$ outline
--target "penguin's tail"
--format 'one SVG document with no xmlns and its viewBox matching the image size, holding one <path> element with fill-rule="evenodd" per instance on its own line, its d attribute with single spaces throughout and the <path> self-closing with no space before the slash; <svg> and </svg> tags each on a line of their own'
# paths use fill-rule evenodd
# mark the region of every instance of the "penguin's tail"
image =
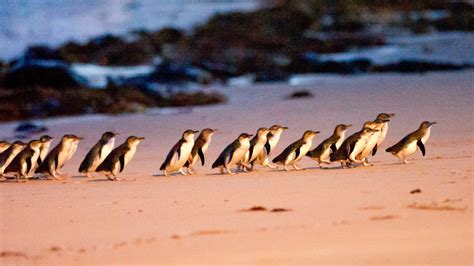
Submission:
<svg viewBox="0 0 474 266">
<path fill-rule="evenodd" d="M 306 154 L 307 157 L 312 157 L 313 154 L 312 151 L 308 151 Z"/>
<path fill-rule="evenodd" d="M 395 152 L 394 151 L 394 147 L 393 146 L 388 148 L 384 151 L 391 153 Z"/>
<path fill-rule="evenodd" d="M 164 161 L 160 167 L 160 170 L 163 171 L 165 170 L 166 166 L 166 160 L 165 163 Z"/>
<path fill-rule="evenodd" d="M 279 163 L 285 160 L 286 159 L 283 153 L 282 153 L 276 157 L 271 161 L 274 163 Z"/>
</svg>

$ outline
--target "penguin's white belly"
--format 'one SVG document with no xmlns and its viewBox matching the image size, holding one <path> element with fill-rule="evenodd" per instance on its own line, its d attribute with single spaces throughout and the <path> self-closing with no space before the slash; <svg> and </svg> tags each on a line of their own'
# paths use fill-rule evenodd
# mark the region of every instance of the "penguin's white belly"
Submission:
<svg viewBox="0 0 474 266">
<path fill-rule="evenodd" d="M 74 143 L 76 144 L 72 144 L 69 151 L 68 155 L 66 159 L 66 161 L 70 160 L 77 150 L 78 144 L 79 143 Z"/>
<path fill-rule="evenodd" d="M 133 158 L 136 152 L 136 147 L 133 147 L 125 154 L 124 159 L 124 167 L 128 165 L 128 164 Z"/>
<path fill-rule="evenodd" d="M 339 149 L 343 142 L 345 138 L 345 134 L 344 133 L 340 136 L 339 140 L 337 140 L 336 144 L 335 142 L 336 149 Z"/>
<path fill-rule="evenodd" d="M 60 151 L 58 157 L 58 168 L 61 168 L 65 163 L 68 159 L 69 154 L 68 151 L 63 149 L 63 150 Z"/>
<path fill-rule="evenodd" d="M 367 143 L 364 149 L 363 150 L 356 158 L 360 160 L 363 160 L 369 156 L 376 145 L 378 140 L 380 136 L 380 133 L 376 133 L 371 136 L 367 142 Z"/>
<path fill-rule="evenodd" d="M 231 161 L 227 164 L 229 168 L 235 165 L 242 160 L 248 151 L 248 147 L 241 147 L 237 149 L 236 149 L 233 154 Z"/>
<path fill-rule="evenodd" d="M 38 152 L 34 152 L 33 156 L 31 157 L 32 163 L 30 170 L 30 172 L 38 167 L 37 162 L 40 155 L 40 154 L 39 150 Z M 27 172 L 26 174 L 28 174 Z"/>
<path fill-rule="evenodd" d="M 388 123 L 385 123 L 381 130 L 380 134 L 377 140 L 377 146 L 381 146 L 380 145 L 384 140 L 387 134 L 388 130 Z"/>
<path fill-rule="evenodd" d="M 252 154 L 252 158 L 249 158 L 249 161 L 255 160 L 257 157 L 260 152 L 261 154 L 261 152 L 264 147 L 265 142 L 263 143 L 258 142 L 254 147 L 253 153 Z"/>
<path fill-rule="evenodd" d="M 275 135 L 268 141 L 270 146 L 270 153 L 274 150 L 279 141 L 280 137 L 280 134 L 276 134 L 278 135 Z M 267 155 L 269 155 L 268 153 Z"/>
<path fill-rule="evenodd" d="M 99 164 L 105 160 L 105 159 L 112 150 L 115 144 L 114 141 L 110 141 L 102 147 L 100 157 L 98 162 Z"/>
<path fill-rule="evenodd" d="M 426 131 L 425 135 L 421 138 L 422 143 L 425 144 L 429 138 L 430 137 L 431 129 L 432 128 L 428 128 Z"/>
<path fill-rule="evenodd" d="M 329 161 L 331 152 L 331 149 L 329 148 L 325 150 L 324 151 L 321 155 L 320 154 L 319 161 Z"/>
<path fill-rule="evenodd" d="M 359 139 L 356 143 L 356 144 L 353 150 L 350 155 L 351 158 L 355 158 L 358 155 L 364 150 L 367 145 L 367 140 L 361 139 Z"/>
<path fill-rule="evenodd" d="M 174 155 L 168 167 L 167 166 L 167 171 L 176 171 L 180 170 L 188 159 L 191 153 L 194 143 L 188 142 L 190 143 L 183 143 L 180 148 L 180 156 L 178 160 L 178 155 L 176 152 Z"/>
<path fill-rule="evenodd" d="M 417 148 L 417 146 L 416 141 L 412 141 L 414 142 L 409 143 L 405 148 L 399 151 L 398 155 L 405 156 L 403 157 L 408 156 L 416 152 Z"/>
<path fill-rule="evenodd" d="M 294 157 L 296 156 L 296 152 L 292 152 L 287 158 L 285 161 L 285 164 L 294 164 L 301 160 L 306 154 L 309 150 L 312 144 L 312 142 L 307 142 L 307 143 L 302 145 L 300 148 L 300 152 L 298 155 L 298 157 Z"/>
</svg>

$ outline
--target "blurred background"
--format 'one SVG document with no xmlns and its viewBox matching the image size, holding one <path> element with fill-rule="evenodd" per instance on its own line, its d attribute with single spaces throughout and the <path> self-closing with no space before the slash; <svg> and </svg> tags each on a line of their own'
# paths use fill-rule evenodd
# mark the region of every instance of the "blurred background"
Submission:
<svg viewBox="0 0 474 266">
<path fill-rule="evenodd" d="M 351 0 L 339 1 L 319 0 L 112 0 L 0 0 L 0 121 L 7 121 L 95 113 L 141 112 L 151 107 L 187 106 L 224 103 L 227 96 L 217 87 L 248 86 L 256 82 L 281 82 L 293 85 L 309 84 L 320 75 L 352 75 L 386 73 L 424 73 L 430 71 L 457 71 L 472 67 L 474 63 L 473 2 L 448 0 Z"/>
</svg>

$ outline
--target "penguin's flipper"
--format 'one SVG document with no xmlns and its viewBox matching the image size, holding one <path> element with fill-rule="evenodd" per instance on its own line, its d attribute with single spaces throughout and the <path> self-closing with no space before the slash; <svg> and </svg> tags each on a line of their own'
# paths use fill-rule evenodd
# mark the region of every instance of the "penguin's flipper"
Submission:
<svg viewBox="0 0 474 266">
<path fill-rule="evenodd" d="M 418 139 L 417 144 L 421 151 L 423 156 L 425 156 L 425 148 L 423 143 L 420 139 L 419 141 Z"/>
<path fill-rule="evenodd" d="M 172 160 L 175 153 L 178 153 L 178 161 L 180 157 L 180 151 L 181 145 L 183 141 L 181 140 L 175 144 L 169 152 L 165 160 L 161 166 L 160 169 L 161 171 L 165 170 L 166 166 L 170 164 Z"/>
<path fill-rule="evenodd" d="M 203 167 L 205 163 L 205 159 L 204 154 L 201 148 L 199 149 L 198 150 L 198 154 L 202 163 L 202 165 Z"/>
<path fill-rule="evenodd" d="M 265 147 L 265 148 L 267 152 L 267 154 L 270 154 L 271 148 L 269 141 L 267 141 L 264 147 Z"/>
<path fill-rule="evenodd" d="M 248 157 L 249 163 L 251 159 L 253 154 L 254 147 L 250 147 L 249 152 L 249 153 Z"/>
<path fill-rule="evenodd" d="M 120 165 L 120 173 L 122 172 L 125 166 L 125 154 L 124 154 L 119 157 Z"/>
<path fill-rule="evenodd" d="M 336 152 L 337 150 L 336 144 L 334 142 L 330 147 L 332 152 Z"/>
<path fill-rule="evenodd" d="M 300 153 L 300 148 L 297 148 L 295 151 L 295 159 L 299 157 Z"/>
<path fill-rule="evenodd" d="M 354 143 L 350 144 L 349 151 L 348 149 L 347 157 L 350 155 L 355 148 L 356 142 L 352 142 Z"/>
<path fill-rule="evenodd" d="M 100 161 L 101 158 L 102 150 L 103 146 L 101 145 L 98 151 L 98 155 Z"/>
<path fill-rule="evenodd" d="M 378 148 L 377 144 L 376 144 L 373 149 L 372 152 L 372 156 L 376 156 L 375 155 L 377 151 L 377 147 Z"/>
<path fill-rule="evenodd" d="M 32 163 L 33 163 L 31 159 L 32 158 L 27 158 L 25 161 L 26 165 L 27 165 L 26 169 L 26 173 L 27 175 L 30 171 L 32 167 Z"/>
<path fill-rule="evenodd" d="M 189 167 L 190 163 L 190 162 L 189 158 L 185 163 L 183 167 Z"/>
<path fill-rule="evenodd" d="M 59 153 L 58 153 L 55 158 L 54 161 L 56 171 L 58 169 L 59 161 Z"/>
</svg>

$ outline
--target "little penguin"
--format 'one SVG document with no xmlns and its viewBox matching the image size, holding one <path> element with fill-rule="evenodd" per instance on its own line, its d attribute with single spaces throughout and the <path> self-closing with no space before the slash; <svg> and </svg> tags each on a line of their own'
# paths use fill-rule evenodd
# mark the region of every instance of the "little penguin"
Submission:
<svg viewBox="0 0 474 266">
<path fill-rule="evenodd" d="M 256 134 L 250 141 L 250 147 L 248 151 L 245 155 L 243 161 L 242 167 L 243 171 L 249 170 L 253 170 L 254 165 L 254 161 L 258 158 L 257 157 L 262 151 L 267 142 L 267 136 L 270 132 L 270 130 L 266 128 L 263 127 L 258 129 Z M 250 167 L 249 169 L 243 166 L 244 165 L 248 165 L 250 162 Z"/>
<path fill-rule="evenodd" d="M 49 153 L 41 164 L 36 171 L 36 173 L 40 173 L 48 175 L 56 179 L 61 179 L 63 174 L 59 171 L 64 165 L 72 156 L 77 148 L 77 144 L 82 138 L 75 135 L 68 134 L 63 136 L 59 144 L 56 145 Z"/>
<path fill-rule="evenodd" d="M 89 173 L 95 172 L 98 165 L 100 165 L 107 156 L 112 150 L 114 147 L 116 138 L 119 134 L 111 132 L 106 132 L 102 134 L 101 138 L 90 150 L 86 155 L 79 167 L 79 173 L 85 173 L 87 177 L 91 177 Z"/>
<path fill-rule="evenodd" d="M 298 168 L 296 164 L 298 162 L 307 154 L 312 145 L 312 141 L 315 136 L 321 132 L 317 131 L 307 130 L 303 135 L 302 138 L 294 142 L 287 147 L 283 152 L 273 159 L 273 163 L 278 163 L 283 165 L 285 170 L 288 171 L 290 170 L 286 166 L 290 165 L 296 170 L 304 170 Z"/>
<path fill-rule="evenodd" d="M 160 170 L 163 171 L 163 175 L 166 176 L 170 173 L 177 171 L 183 175 L 188 175 L 183 169 L 185 164 L 188 160 L 194 145 L 194 141 L 195 133 L 200 131 L 193 130 L 187 129 L 189 130 L 184 131 L 180 140 L 172 147 L 167 156 L 165 160 L 161 165 Z"/>
<path fill-rule="evenodd" d="M 395 116 L 395 114 L 393 113 L 380 113 L 376 118 L 374 121 L 378 119 L 385 120 L 386 120 L 383 127 L 382 128 L 380 134 L 378 138 L 377 143 L 372 152 L 372 156 L 376 156 L 375 155 L 378 149 L 381 145 L 385 139 L 388 132 L 389 126 L 389 122 L 391 118 Z"/>
<path fill-rule="evenodd" d="M 438 123 L 436 122 L 423 121 L 417 130 L 409 134 L 397 143 L 394 145 L 386 149 L 386 151 L 399 158 L 400 162 L 407 164 L 411 163 L 405 159 L 406 157 L 416 152 L 418 146 L 421 151 L 424 157 L 426 152 L 425 145 L 429 138 L 431 133 L 431 126 Z"/>
<path fill-rule="evenodd" d="M 361 153 L 366 146 L 369 138 L 377 131 L 367 127 L 365 127 L 360 131 L 356 132 L 343 141 L 340 147 L 335 153 L 331 153 L 330 158 L 331 162 L 337 161 L 341 161 L 341 167 L 344 168 L 345 163 L 349 168 L 351 162 L 358 163 L 362 164 L 363 162 L 356 159 L 355 157 Z"/>
<path fill-rule="evenodd" d="M 3 181 L 4 180 L 3 175 L 5 170 L 13 160 L 27 145 L 28 144 L 21 142 L 23 141 L 15 141 L 14 143 L 10 145 L 7 149 L 0 154 L 0 179 L 1 177 Z"/>
<path fill-rule="evenodd" d="M 371 154 L 375 154 L 373 152 L 376 148 L 378 139 L 380 138 L 381 132 L 381 131 L 384 126 L 389 120 L 387 119 L 377 119 L 373 121 L 369 121 L 364 124 L 364 127 L 367 127 L 377 131 L 369 137 L 368 141 L 366 146 L 362 152 L 356 156 L 356 159 L 362 161 L 364 166 L 368 166 L 373 165 L 369 163 L 368 158 Z"/>
<path fill-rule="evenodd" d="M 8 149 L 11 145 L 8 141 L 0 141 L 0 153 L 1 153 Z"/>
<path fill-rule="evenodd" d="M 239 137 L 226 147 L 221 153 L 213 164 L 212 169 L 220 167 L 221 174 L 224 174 L 224 170 L 229 174 L 236 174 L 231 171 L 231 167 L 238 163 L 242 163 L 242 160 L 250 147 L 250 138 L 254 134 L 242 133 Z"/>
<path fill-rule="evenodd" d="M 265 167 L 268 167 L 273 169 L 277 168 L 277 166 L 271 165 L 269 162 L 269 157 L 271 153 L 276 147 L 280 139 L 281 135 L 283 131 L 288 129 L 288 127 L 279 125 L 274 125 L 269 128 L 270 131 L 267 135 L 267 141 L 262 150 L 257 156 L 257 157 L 253 162 L 253 164 L 260 164 Z"/>
<path fill-rule="evenodd" d="M 305 155 L 318 162 L 320 168 L 323 168 L 323 164 L 331 164 L 330 158 L 330 154 L 337 151 L 341 145 L 345 138 L 345 134 L 348 128 L 352 126 L 351 124 L 340 124 L 335 127 L 333 134 L 322 142 L 314 149 L 309 152 Z"/>
<path fill-rule="evenodd" d="M 108 179 L 114 181 L 121 180 L 117 178 L 117 174 L 122 172 L 129 163 L 133 158 L 136 152 L 138 144 L 146 138 L 143 137 L 129 136 L 125 142 L 113 150 L 96 169 L 95 171 L 100 173 L 105 174 Z"/>
<path fill-rule="evenodd" d="M 28 144 L 13 160 L 5 170 L 5 173 L 14 173 L 16 177 L 17 183 L 22 178 L 27 179 L 37 163 L 38 158 L 40 153 L 40 148 L 43 141 L 37 140 L 31 140 Z"/>
<path fill-rule="evenodd" d="M 200 158 L 201 162 L 201 163 L 204 167 L 205 161 L 205 159 L 204 155 L 206 152 L 211 142 L 213 134 L 219 130 L 215 129 L 205 128 L 207 129 L 203 129 L 195 141 L 189 157 L 184 166 L 186 167 L 189 174 L 194 174 L 192 170 L 193 170 L 194 165 L 197 163 Z"/>
</svg>

